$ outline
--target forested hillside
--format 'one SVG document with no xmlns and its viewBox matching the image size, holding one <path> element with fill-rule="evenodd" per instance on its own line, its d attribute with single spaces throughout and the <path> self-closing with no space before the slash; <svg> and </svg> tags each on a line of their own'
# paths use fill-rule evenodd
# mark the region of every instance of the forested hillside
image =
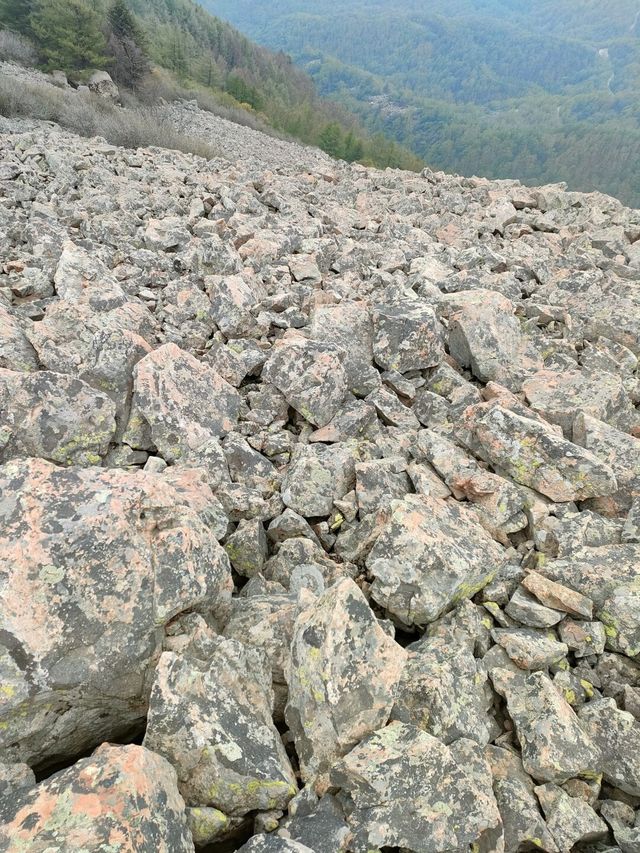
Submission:
<svg viewBox="0 0 640 853">
<path fill-rule="evenodd" d="M 191 0 L 42 0 L 0 0 L 0 27 L 16 31 L 36 46 L 38 64 L 47 70 L 62 69 L 80 79 L 93 68 L 109 69 L 120 85 L 127 85 L 143 93 L 167 94 L 183 92 L 205 104 L 212 102 L 235 109 L 240 120 L 271 128 L 324 148 L 329 154 L 351 161 L 359 160 L 382 166 L 421 167 L 421 161 L 375 131 L 369 134 L 352 113 L 320 98 L 311 79 L 284 54 L 262 48 Z M 119 16 L 129 18 L 123 33 L 117 33 Z M 169 74 L 158 73 L 158 67 Z"/>
<path fill-rule="evenodd" d="M 592 0 L 366 0 L 203 0 L 204 4 L 265 45 L 288 52 L 315 80 L 320 90 L 358 113 L 371 130 L 384 130 L 438 168 L 493 177 L 517 177 L 530 182 L 565 180 L 575 189 L 599 189 L 616 195 L 629 204 L 640 205 L 640 0 L 611 0 L 606 4 Z"/>
</svg>

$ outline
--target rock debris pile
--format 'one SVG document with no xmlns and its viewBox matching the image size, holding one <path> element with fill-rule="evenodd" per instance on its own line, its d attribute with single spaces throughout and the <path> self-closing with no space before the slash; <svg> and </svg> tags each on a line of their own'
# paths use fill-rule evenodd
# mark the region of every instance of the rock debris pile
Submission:
<svg viewBox="0 0 640 853">
<path fill-rule="evenodd" d="M 432 853 L 596 850 L 637 853 L 640 843 L 640 216 L 609 197 L 426 172 L 420 175 L 339 164 L 282 146 L 279 165 L 260 160 L 211 160 L 159 149 L 128 151 L 32 122 L 5 122 L 0 144 L 0 848 L 4 851 L 144 851 L 241 850 L 245 853 Z"/>
</svg>

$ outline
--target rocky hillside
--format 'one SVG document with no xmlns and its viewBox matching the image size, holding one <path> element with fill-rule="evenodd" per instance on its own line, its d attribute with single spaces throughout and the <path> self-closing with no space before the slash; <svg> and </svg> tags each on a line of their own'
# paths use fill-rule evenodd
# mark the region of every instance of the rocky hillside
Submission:
<svg viewBox="0 0 640 853">
<path fill-rule="evenodd" d="M 608 197 L 425 172 L 420 175 L 350 166 L 241 128 L 226 127 L 217 161 L 157 148 L 128 150 L 32 121 L 4 120 L 0 127 L 0 847 L 4 851 L 242 851 L 246 853 L 429 853 L 597 850 L 636 852 L 640 844 L 640 384 L 640 215 Z M 173 106 L 192 133 L 212 135 L 216 119 Z"/>
</svg>

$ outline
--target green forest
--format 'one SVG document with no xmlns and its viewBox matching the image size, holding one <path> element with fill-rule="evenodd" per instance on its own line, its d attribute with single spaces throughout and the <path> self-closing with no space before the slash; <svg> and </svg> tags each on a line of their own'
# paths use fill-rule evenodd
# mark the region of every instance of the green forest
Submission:
<svg viewBox="0 0 640 853">
<path fill-rule="evenodd" d="M 384 132 L 419 155 L 434 169 L 499 178 L 517 178 L 530 183 L 566 181 L 572 189 L 607 191 L 633 206 L 640 206 L 640 3 L 636 0 L 504 0 L 216 0 L 203 0 L 205 6 L 262 44 L 287 53 L 312 76 L 321 94 L 332 98 L 358 115 L 370 132 Z"/>
<path fill-rule="evenodd" d="M 141 94 L 167 96 L 176 93 L 196 98 L 203 107 L 212 101 L 231 108 L 255 125 L 320 146 L 335 157 L 377 165 L 419 169 L 423 161 L 384 136 L 383 128 L 366 130 L 360 120 L 344 106 L 339 106 L 320 97 L 309 75 L 293 64 L 289 56 L 260 47 L 191 0 L 0 0 L 0 28 L 14 31 L 35 47 L 38 64 L 45 70 L 63 69 L 72 80 L 82 81 L 94 69 L 107 69 L 119 85 Z"/>
</svg>

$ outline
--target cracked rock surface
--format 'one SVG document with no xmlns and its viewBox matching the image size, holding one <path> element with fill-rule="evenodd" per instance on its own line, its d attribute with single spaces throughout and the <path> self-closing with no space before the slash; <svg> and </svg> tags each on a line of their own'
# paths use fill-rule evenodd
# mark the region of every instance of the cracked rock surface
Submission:
<svg viewBox="0 0 640 853">
<path fill-rule="evenodd" d="M 187 104 L 171 104 L 166 112 L 191 135 L 214 136 L 223 157 L 210 161 L 165 149 L 126 150 L 33 121 L 0 120 L 0 846 L 9 851 L 245 851 L 251 853 L 517 853 L 532 850 L 637 853 L 640 835 L 640 255 L 640 214 L 603 195 L 435 173 L 414 174 L 349 165 L 218 119 Z"/>
</svg>

